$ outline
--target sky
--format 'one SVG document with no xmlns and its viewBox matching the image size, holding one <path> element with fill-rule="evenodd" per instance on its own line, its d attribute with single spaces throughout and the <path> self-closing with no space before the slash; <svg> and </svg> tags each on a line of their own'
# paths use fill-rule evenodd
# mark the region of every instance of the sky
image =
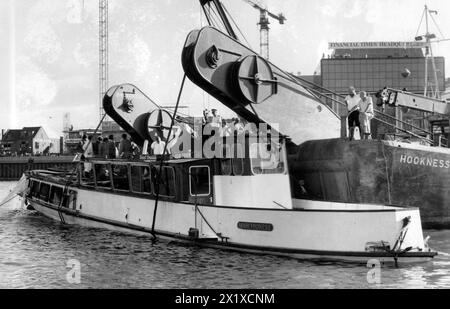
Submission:
<svg viewBox="0 0 450 309">
<path fill-rule="evenodd" d="M 75 128 L 95 128 L 99 120 L 98 67 L 98 0 L 0 0 L 0 128 L 4 129 L 43 125 L 49 136 L 59 136 L 63 126 L 63 114 L 69 111 L 71 120 Z M 435 17 L 439 30 L 431 23 L 431 32 L 450 39 L 450 19 L 444 17 L 450 15 L 450 0 L 381 0 L 255 0 L 277 14 L 281 12 L 288 18 L 283 26 L 272 20 L 270 27 L 270 60 L 279 67 L 293 73 L 313 74 L 319 64 L 322 55 L 328 53 L 328 42 L 359 41 L 412 41 L 417 33 L 424 5 L 439 12 Z M 174 105 L 183 75 L 181 63 L 181 51 L 187 35 L 190 31 L 206 25 L 198 0 L 109 0 L 109 84 L 133 83 L 160 105 Z M 258 11 L 242 0 L 222 0 L 255 51 L 259 51 Z M 188 81 L 182 94 L 181 103 L 190 107 L 182 111 L 199 116 L 204 108 L 217 108 L 225 116 L 232 115 L 230 111 L 193 84 Z M 447 57 L 446 71 L 450 73 L 450 41 L 434 44 L 434 55 Z M 423 35 L 425 30 L 423 26 L 418 33 Z"/>
</svg>

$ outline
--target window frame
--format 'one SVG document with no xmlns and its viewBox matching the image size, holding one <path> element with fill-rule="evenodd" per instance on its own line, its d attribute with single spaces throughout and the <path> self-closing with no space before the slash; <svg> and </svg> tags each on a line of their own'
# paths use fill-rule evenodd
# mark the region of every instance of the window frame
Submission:
<svg viewBox="0 0 450 309">
<path fill-rule="evenodd" d="M 190 166 L 189 169 L 189 192 L 190 196 L 195 197 L 203 197 L 210 196 L 211 194 L 211 171 L 210 166 L 206 165 L 196 165 L 194 166 Z M 192 176 L 191 170 L 194 168 L 207 168 L 208 172 L 208 193 L 206 194 L 192 194 Z"/>
<path fill-rule="evenodd" d="M 35 199 L 39 199 L 39 195 L 40 189 L 41 181 L 35 180 L 34 179 L 30 181 L 30 191 L 31 197 Z M 33 185 L 36 184 L 37 184 L 37 189 L 35 192 L 33 189 Z"/>
<path fill-rule="evenodd" d="M 173 188 L 174 194 L 173 196 L 161 194 L 161 188 L 159 191 L 159 196 L 172 199 L 175 199 L 177 195 L 176 186 L 176 177 L 175 168 L 172 166 L 162 166 L 161 173 L 163 172 L 163 169 L 168 168 L 172 171 L 173 179 Z M 151 182 L 152 189 L 152 193 L 156 196 L 155 183 L 153 182 Z M 157 170 L 159 173 L 159 169 L 158 167 L 154 165 L 154 166 Z M 154 176 L 158 177 L 158 173 Z M 157 179 L 156 177 L 155 180 Z"/>
<path fill-rule="evenodd" d="M 110 179 L 111 177 L 112 190 L 115 192 L 131 192 L 131 188 L 130 169 L 130 164 L 126 163 L 119 162 L 115 162 L 110 164 L 110 170 L 111 174 Z M 119 189 L 115 187 L 114 176 L 113 172 L 114 170 L 113 166 L 121 166 L 126 167 L 127 171 L 126 172 L 127 181 L 128 185 L 128 190 L 123 189 Z"/>
<path fill-rule="evenodd" d="M 53 205 L 57 205 L 53 203 L 52 195 L 56 192 L 53 191 L 56 189 L 60 189 L 61 191 L 60 200 L 58 205 L 56 206 L 60 207 L 62 205 L 64 193 L 64 188 L 60 186 L 55 185 L 51 185 L 51 187 L 49 193 L 48 203 L 52 204 Z"/>
<path fill-rule="evenodd" d="M 45 182 L 41 182 L 39 188 L 39 190 L 38 199 L 44 202 L 49 203 L 51 190 L 52 185 L 48 183 Z M 42 199 L 41 196 L 41 190 L 43 186 L 44 185 L 48 185 L 49 188 L 47 193 L 47 197 L 46 199 Z"/>
<path fill-rule="evenodd" d="M 152 182 L 152 174 L 151 167 L 148 163 L 148 165 L 142 164 L 130 164 L 130 168 L 128 170 L 129 174 L 130 186 L 130 192 L 137 194 L 152 195 L 154 191 L 153 189 Z M 139 178 L 141 186 L 141 191 L 139 192 L 133 190 L 132 173 L 132 169 L 133 167 L 142 168 L 148 168 L 149 170 L 150 191 L 151 192 L 147 192 L 143 191 L 143 183 L 144 179 L 143 178 L 142 169 L 139 170 L 140 176 Z"/>
<path fill-rule="evenodd" d="M 93 162 L 94 181 L 96 191 L 97 189 L 108 190 L 114 190 L 113 179 L 111 163 Z M 108 175 L 110 183 L 110 185 L 109 187 L 103 186 L 99 186 L 97 182 L 97 177 L 96 166 L 99 165 L 103 165 L 107 166 L 108 171 Z"/>
</svg>

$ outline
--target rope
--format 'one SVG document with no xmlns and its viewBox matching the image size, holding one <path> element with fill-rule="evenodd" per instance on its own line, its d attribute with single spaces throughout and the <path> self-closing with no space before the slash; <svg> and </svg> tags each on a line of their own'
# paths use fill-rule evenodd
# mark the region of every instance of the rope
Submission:
<svg viewBox="0 0 450 309">
<path fill-rule="evenodd" d="M 406 236 L 407 231 L 411 221 L 411 217 L 406 217 L 402 220 L 403 222 L 403 226 L 400 231 L 400 233 L 392 249 L 388 251 L 386 247 L 385 249 L 386 251 L 392 254 L 394 259 L 395 265 L 395 267 L 398 267 L 398 256 L 410 250 L 412 248 L 407 248 L 403 250 L 400 250 L 404 240 Z M 396 250 L 397 246 L 398 244 L 398 249 Z"/>
<path fill-rule="evenodd" d="M 422 26 L 423 19 L 425 15 L 425 12 L 427 11 L 423 10 L 422 16 L 415 36 L 417 37 L 420 30 L 421 24 Z"/>
<path fill-rule="evenodd" d="M 100 126 L 104 120 L 107 115 L 105 114 L 104 114 L 97 126 L 95 130 L 94 131 L 93 135 L 95 135 L 100 127 Z M 81 162 L 80 160 L 72 170 L 70 173 L 70 174 L 74 174 L 78 168 L 79 167 L 81 166 Z M 88 148 L 92 142 L 92 138 L 88 143 L 85 150 L 83 152 L 83 156 L 84 156 Z M 65 185 L 65 188 L 67 188 L 70 184 L 72 180 L 69 178 Z"/>
<path fill-rule="evenodd" d="M 95 130 L 94 131 L 93 135 L 95 135 L 100 127 L 100 126 L 105 118 L 106 116 L 106 114 L 104 114 L 97 126 Z M 89 140 L 85 150 L 84 149 L 83 155 L 85 155 L 88 148 L 92 143 L 92 139 L 90 140 Z"/>
<path fill-rule="evenodd" d="M 209 16 L 212 22 L 212 26 L 225 32 L 226 32 L 226 30 L 224 31 L 225 26 L 222 23 L 222 27 L 221 25 L 220 27 L 221 23 L 217 21 L 217 19 L 220 20 L 220 18 L 217 14 L 215 10 L 211 10 L 211 7 L 209 11 L 210 16 Z M 211 13 L 212 11 L 212 15 Z"/>
<path fill-rule="evenodd" d="M 209 25 L 212 26 L 212 23 L 210 17 L 210 7 L 208 4 L 208 8 L 209 12 L 208 13 L 204 5 L 202 8 L 205 16 Z"/>
<path fill-rule="evenodd" d="M 435 25 L 442 37 L 442 38 L 446 38 L 445 37 L 442 32 L 440 28 L 437 23 L 432 14 L 430 14 L 431 17 Z"/>
<path fill-rule="evenodd" d="M 154 231 L 155 229 L 156 217 L 159 199 L 160 190 L 159 187 L 161 179 L 162 169 L 165 159 L 165 155 L 167 150 L 168 142 L 167 140 L 164 147 L 163 154 L 160 158 L 160 163 L 159 170 L 156 182 L 156 194 L 154 207 L 154 211 L 153 215 L 151 232 L 152 236 L 156 239 L 156 235 Z M 176 104 L 172 119 L 171 118 L 171 123 L 168 135 L 168 140 L 170 138 L 175 121 L 175 119 L 178 109 L 180 101 L 186 78 L 186 74 L 184 74 L 183 77 Z"/>
<path fill-rule="evenodd" d="M 253 50 L 253 49 L 243 33 L 238 25 L 235 21 L 232 16 L 228 11 L 226 7 L 222 4 L 222 6 L 224 10 L 233 23 L 244 40 L 249 48 Z"/>
<path fill-rule="evenodd" d="M 1 207 L 8 203 L 18 196 L 17 194 L 13 196 L 7 200 L 2 202 L 0 205 L 0 207 Z"/>
<path fill-rule="evenodd" d="M 208 226 L 218 238 L 220 238 L 223 243 L 224 238 L 226 241 L 228 238 L 221 235 L 221 233 L 217 233 L 211 225 L 206 218 L 202 213 L 198 207 L 197 203 L 195 206 L 196 211 L 198 211 L 198 212 L 202 218 Z"/>
</svg>

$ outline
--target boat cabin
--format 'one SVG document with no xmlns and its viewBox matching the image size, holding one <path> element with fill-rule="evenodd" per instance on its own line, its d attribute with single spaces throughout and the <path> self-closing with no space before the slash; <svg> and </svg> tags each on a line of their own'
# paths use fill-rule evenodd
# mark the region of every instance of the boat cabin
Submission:
<svg viewBox="0 0 450 309">
<path fill-rule="evenodd" d="M 76 178 L 72 177 L 69 187 L 77 187 L 85 189 L 146 198 L 154 200 L 158 194 L 158 200 L 195 204 L 208 205 L 239 206 L 265 208 L 292 208 L 291 196 L 284 143 L 279 145 L 279 149 L 269 147 L 265 144 L 256 143 L 248 147 L 249 155 L 243 158 L 181 159 L 173 159 L 162 162 L 154 157 L 138 160 L 112 160 L 92 158 L 87 162 L 81 162 L 77 167 Z M 66 178 L 52 177 L 59 184 L 52 184 L 45 181 L 39 181 L 39 177 L 35 176 L 30 183 L 30 195 L 41 200 L 65 207 L 69 207 L 70 202 L 67 197 Z M 263 158 L 255 154 L 260 149 L 269 149 L 267 155 Z M 92 164 L 91 172 L 87 175 L 83 172 L 85 163 Z M 160 169 L 162 174 L 158 177 Z"/>
</svg>

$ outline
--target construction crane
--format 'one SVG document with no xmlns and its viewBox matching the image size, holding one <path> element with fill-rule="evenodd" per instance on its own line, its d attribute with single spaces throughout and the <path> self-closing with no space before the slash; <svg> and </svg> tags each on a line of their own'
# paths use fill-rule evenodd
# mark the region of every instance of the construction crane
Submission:
<svg viewBox="0 0 450 309">
<path fill-rule="evenodd" d="M 103 98 L 108 89 L 108 0 L 99 0 L 99 111 L 100 121 L 105 116 L 105 112 L 102 104 Z"/>
<path fill-rule="evenodd" d="M 408 91 L 389 88 L 385 88 L 379 92 L 380 103 L 389 105 L 394 106 L 398 106 L 406 108 L 409 108 L 424 112 L 433 113 L 441 115 L 450 116 L 450 103 L 445 100 L 424 96 L 408 92 Z"/>
<path fill-rule="evenodd" d="M 285 16 L 281 13 L 277 15 L 269 11 L 261 5 L 253 1 L 249 0 L 242 0 L 249 4 L 254 8 L 260 11 L 260 20 L 258 24 L 256 24 L 260 26 L 260 55 L 266 59 L 269 59 L 269 26 L 270 22 L 268 16 L 276 20 L 282 25 L 286 20 Z"/>
<path fill-rule="evenodd" d="M 385 104 L 396 107 L 400 107 L 408 109 L 412 109 L 429 113 L 428 120 L 435 145 L 449 147 L 448 141 L 450 128 L 450 102 L 441 99 L 419 95 L 402 90 L 392 89 L 387 87 L 377 93 L 378 100 L 377 105 L 381 106 Z M 437 132 L 435 128 L 439 129 Z"/>
</svg>

